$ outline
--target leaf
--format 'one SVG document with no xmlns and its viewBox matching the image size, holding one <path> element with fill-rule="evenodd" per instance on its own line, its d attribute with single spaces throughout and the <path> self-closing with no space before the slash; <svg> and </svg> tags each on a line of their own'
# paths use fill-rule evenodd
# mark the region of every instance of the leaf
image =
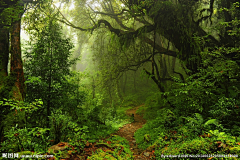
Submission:
<svg viewBox="0 0 240 160">
<path fill-rule="evenodd" d="M 207 125 L 213 124 L 217 126 L 219 125 L 218 120 L 216 119 L 212 119 L 208 120 L 207 122 L 205 122 L 204 126 L 209 126 Z"/>
<path fill-rule="evenodd" d="M 203 121 L 202 115 L 198 113 L 195 113 L 196 118 L 199 120 L 199 123 L 202 123 Z"/>
</svg>

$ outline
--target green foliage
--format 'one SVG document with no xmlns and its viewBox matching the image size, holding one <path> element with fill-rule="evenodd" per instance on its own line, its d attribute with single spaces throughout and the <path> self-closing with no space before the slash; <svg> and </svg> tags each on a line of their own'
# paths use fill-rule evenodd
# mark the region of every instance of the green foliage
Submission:
<svg viewBox="0 0 240 160">
<path fill-rule="evenodd" d="M 77 59 L 70 60 L 72 46 L 73 45 L 68 38 L 63 38 L 60 25 L 56 21 L 46 18 L 48 25 L 43 26 L 42 30 L 38 32 L 36 36 L 36 40 L 29 42 L 30 48 L 27 49 L 25 53 L 25 57 L 27 60 L 24 64 L 25 73 L 26 77 L 27 93 L 26 100 L 31 101 L 37 98 L 41 98 L 44 103 L 44 107 L 43 109 L 33 113 L 36 118 L 30 123 L 34 123 L 35 120 L 40 121 L 40 119 L 47 119 L 46 117 L 50 115 L 49 110 L 52 111 L 60 108 L 64 111 L 69 112 L 76 121 L 78 117 L 77 114 L 81 114 L 81 109 L 76 108 L 84 102 L 85 93 L 79 90 L 80 87 L 79 82 L 81 77 L 80 74 L 70 71 L 70 67 L 75 63 Z M 42 127 L 47 125 L 46 120 L 42 125 Z"/>
<path fill-rule="evenodd" d="M 190 115 L 195 112 L 200 112 L 208 110 L 207 106 L 212 105 L 213 105 L 215 100 L 217 96 L 212 92 L 214 91 L 216 87 L 208 80 L 204 80 L 204 76 L 196 80 L 195 78 L 190 81 L 186 83 L 177 83 L 175 84 L 176 88 L 171 90 L 170 93 L 165 93 L 165 95 L 168 95 L 168 100 L 175 106 L 176 106 L 175 112 L 179 114 L 186 115 Z M 213 86 L 215 88 L 210 88 L 209 86 Z M 189 77 L 189 81 L 191 78 L 193 77 Z M 186 112 L 181 112 L 183 110 Z"/>
<path fill-rule="evenodd" d="M 0 89 L 0 99 L 1 97 L 0 101 L 3 98 L 9 99 L 13 96 L 12 92 L 11 92 L 14 85 L 16 81 L 16 79 L 15 74 L 11 73 L 9 74 L 11 75 L 7 76 L 1 77 L 1 83 L 4 84 Z"/>
<path fill-rule="evenodd" d="M 85 139 L 85 134 L 90 131 L 88 131 L 88 127 L 86 126 L 82 126 L 72 120 L 72 117 L 67 114 L 66 111 L 64 114 L 62 110 L 59 109 L 53 112 L 52 113 L 50 118 L 51 122 L 51 134 L 57 143 L 58 143 L 61 141 L 76 141 L 80 139 Z"/>
<path fill-rule="evenodd" d="M 50 129 L 42 128 L 37 128 L 39 127 L 33 128 L 27 128 L 19 129 L 16 124 L 16 126 L 11 128 L 8 132 L 5 132 L 5 137 L 8 139 L 2 143 L 1 152 L 15 152 L 31 150 L 32 151 L 34 150 L 40 152 L 46 152 L 46 148 L 49 144 L 48 139 L 48 137 L 46 137 L 46 132 Z"/>
<path fill-rule="evenodd" d="M 138 132 L 135 132 L 135 138 L 138 144 L 138 147 L 146 149 L 149 146 L 153 144 L 154 144 L 155 140 L 159 138 L 157 137 L 160 135 L 162 135 L 167 132 L 167 130 L 173 127 L 174 126 L 175 118 L 176 118 L 174 114 L 171 110 L 164 108 L 165 109 L 161 109 L 158 111 L 155 110 L 156 113 L 157 111 L 157 116 L 153 119 L 148 121 L 148 123 L 146 124 L 141 128 L 136 131 Z M 146 139 L 145 135 L 149 135 L 147 139 Z"/>
<path fill-rule="evenodd" d="M 21 101 L 16 101 L 4 99 L 4 101 L 0 101 L 0 103 L 3 107 L 8 106 L 10 111 L 8 114 L 7 112 L 5 117 L 4 115 L 4 119 L 1 124 L 1 127 L 4 127 L 4 134 L 5 140 L 1 145 L 1 152 L 16 152 L 29 150 L 33 151 L 34 150 L 40 152 L 46 152 L 46 148 L 49 144 L 47 140 L 48 140 L 47 134 L 46 133 L 51 129 L 37 127 L 36 125 L 29 123 L 30 119 L 33 119 L 32 114 L 32 113 L 36 111 L 36 112 L 42 108 L 43 103 L 41 100 L 37 100 L 37 98 L 34 102 L 30 103 Z M 36 121 L 35 123 L 39 125 L 40 121 Z"/>
<path fill-rule="evenodd" d="M 225 128 L 231 128 L 234 126 L 232 125 L 239 126 L 240 126 L 240 124 L 238 120 L 236 120 L 240 118 L 239 115 L 240 111 L 239 106 L 238 108 L 239 102 L 234 98 L 229 98 L 223 97 L 219 99 L 216 104 L 210 107 L 210 111 L 209 111 L 211 116 L 214 117 L 215 117 L 223 124 Z M 233 131 L 232 134 L 234 134 Z"/>
<path fill-rule="evenodd" d="M 0 17 L 1 20 L 0 25 L 5 27 L 10 28 L 11 24 L 16 21 L 20 20 L 19 14 L 20 15 L 22 15 L 24 13 L 24 9 L 22 5 L 20 5 L 20 1 L 15 1 L 11 3 L 11 2 L 6 4 L 4 1 L 0 1 L 1 8 Z"/>
<path fill-rule="evenodd" d="M 90 157 L 88 158 L 91 160 L 106 160 L 104 159 L 109 160 L 116 160 L 116 158 L 115 157 L 111 155 L 112 154 L 108 152 L 104 152 L 102 149 L 98 149 L 100 150 L 96 150 L 98 151 Z M 120 158 L 119 156 L 118 158 Z"/>
<path fill-rule="evenodd" d="M 147 120 L 151 120 L 157 118 L 159 115 L 159 111 L 160 113 L 159 109 L 164 107 L 168 108 L 167 107 L 166 103 L 162 97 L 161 93 L 159 92 L 152 92 L 151 96 L 150 96 L 146 98 L 145 105 L 143 106 L 147 107 L 146 110 L 146 112 L 144 114 L 144 118 Z"/>
<path fill-rule="evenodd" d="M 237 99 L 239 99 L 239 87 L 238 83 L 239 79 L 239 63 L 237 58 L 239 55 L 238 48 L 239 44 L 236 43 L 235 46 L 227 47 L 222 46 L 220 47 L 207 48 L 201 53 L 203 64 L 202 62 L 202 66 L 197 73 L 190 76 L 185 83 L 177 81 L 172 87 L 171 91 L 165 94 L 170 102 L 176 107 L 174 112 L 183 115 L 188 116 L 196 112 L 203 113 L 204 118 L 209 117 L 207 116 L 217 117 L 217 119 L 223 121 L 223 116 L 227 122 L 228 118 L 224 115 L 229 114 L 238 115 L 238 111 L 236 107 L 239 103 Z M 219 23 L 218 26 L 222 26 L 224 28 L 229 27 L 233 27 L 234 29 L 230 31 L 228 35 L 232 38 L 235 39 L 236 34 L 232 35 L 231 32 L 238 32 L 236 27 L 238 23 L 238 18 L 230 22 Z M 207 37 L 198 37 L 197 41 L 206 43 L 210 40 L 207 35 Z M 186 112 L 181 113 L 182 109 Z M 210 110 L 211 115 L 208 114 Z M 225 122 L 221 122 L 224 124 Z"/>
<path fill-rule="evenodd" d="M 223 30 L 229 27 L 233 29 L 226 32 L 234 41 L 233 45 L 224 44 L 221 39 L 222 46 L 210 48 L 204 48 L 201 54 L 202 64 L 197 73 L 190 75 L 185 82 L 173 76 L 175 82 L 168 93 L 152 93 L 149 88 L 142 89 L 139 82 L 136 88 L 136 77 L 125 75 L 128 81 L 124 81 L 122 73 L 129 69 L 134 69 L 141 67 L 140 62 L 146 59 L 151 48 L 149 44 L 144 44 L 142 39 L 137 37 L 145 34 L 147 26 L 139 27 L 139 36 L 134 31 L 119 38 L 114 37 L 108 46 L 103 45 L 111 38 L 102 39 L 103 35 L 111 35 L 104 29 L 99 30 L 105 34 L 99 34 L 95 40 L 97 48 L 94 55 L 99 71 L 86 86 L 78 85 L 82 76 L 69 70 L 75 61 L 70 59 L 73 46 L 69 39 L 64 39 L 57 22 L 53 21 L 54 17 L 47 17 L 43 14 L 36 12 L 35 16 L 26 17 L 35 21 L 27 29 L 38 28 L 34 35 L 36 39 L 29 43 L 31 47 L 26 52 L 27 63 L 25 63 L 26 83 L 28 88 L 27 101 L 34 103 L 29 104 L 12 102 L 6 99 L 0 102 L 0 106 L 8 107 L 11 111 L 24 109 L 24 111 L 13 117 L 6 108 L 2 109 L 2 116 L 6 113 L 4 125 L 9 121 L 9 128 L 6 128 L 5 136 L 7 140 L 3 143 L 1 151 L 8 152 L 16 152 L 22 150 L 33 150 L 31 143 L 35 144 L 34 149 L 38 151 L 45 151 L 48 138 L 53 138 L 56 142 L 69 140 L 71 145 L 83 148 L 85 140 L 92 142 L 111 133 L 127 122 L 125 112 L 130 107 L 138 105 L 147 95 L 151 95 L 146 99 L 145 106 L 140 108 L 137 113 L 144 113 L 144 117 L 149 122 L 134 134 L 139 148 L 155 148 L 156 159 L 162 159 L 161 155 L 200 154 L 224 154 L 229 153 L 240 154 L 239 140 L 236 136 L 240 135 L 239 110 L 239 41 L 239 22 L 237 18 L 230 22 L 223 22 L 219 24 Z M 208 36 L 199 37 L 196 35 L 192 38 L 193 31 L 187 17 L 182 19 L 181 15 L 185 15 L 186 11 L 168 1 L 159 1 L 148 0 L 139 2 L 137 6 L 136 1 L 129 3 L 130 12 L 125 12 L 131 16 L 147 16 L 155 22 L 162 20 L 159 28 L 163 26 L 167 28 L 165 34 L 160 28 L 157 32 L 169 39 L 175 39 L 173 35 L 166 32 L 177 33 L 181 44 L 174 45 L 186 45 L 182 48 L 187 48 L 185 41 L 190 44 L 194 51 L 188 53 L 198 53 L 199 47 L 211 42 Z M 108 139 L 111 143 L 96 144 L 104 146 L 107 150 L 103 148 L 94 153 L 89 159 L 133 159 L 128 143 L 125 139 L 114 135 Z M 50 119 L 50 137 L 46 137 L 47 128 L 32 128 L 38 126 L 42 127 L 46 125 L 47 114 L 49 106 L 51 112 Z M 179 49 L 180 57 L 184 56 L 187 62 L 201 56 L 185 55 Z M 238 15 L 236 10 L 223 8 L 223 12 L 228 12 L 232 15 Z M 120 41 L 125 46 L 124 50 L 119 49 L 119 43 L 113 41 Z M 46 12 L 52 13 L 52 9 L 45 6 Z M 41 102 L 32 102 L 37 98 L 42 98 Z M 11 127 L 16 124 L 20 125 L 20 129 Z M 169 108 L 167 101 L 171 103 L 174 108 Z M 1 87 L 0 95 L 5 94 Z M 137 91 L 139 95 L 130 95 Z M 158 12 L 164 10 L 165 15 Z M 47 23 L 40 24 L 44 19 Z M 239 8 L 239 2 L 234 5 Z M 177 18 L 182 20 L 172 22 Z M 146 22 L 151 20 L 140 19 Z M 132 79 L 135 86 L 131 85 Z M 9 9 L 6 13 L 13 10 Z"/>
<path fill-rule="evenodd" d="M 126 124 L 131 122 L 131 117 L 130 119 L 128 115 L 126 115 L 126 112 L 127 110 L 132 108 L 133 107 L 129 107 L 132 105 L 132 103 L 130 103 L 130 106 L 127 106 L 128 103 L 129 105 L 129 102 L 123 102 L 121 106 L 116 106 L 110 107 L 106 109 L 105 108 L 105 107 L 101 109 L 109 110 L 107 111 L 109 112 L 108 115 L 110 116 L 106 117 L 106 119 L 105 124 L 113 129 L 113 131 L 119 130 L 118 129 Z"/>
<path fill-rule="evenodd" d="M 164 139 L 160 139 L 163 141 L 161 142 L 160 140 L 159 144 L 163 143 L 165 145 L 160 145 L 166 147 L 159 147 L 155 152 L 156 158 L 160 158 L 162 154 L 167 155 L 180 155 L 187 154 L 191 155 L 216 154 L 224 154 L 228 153 L 233 154 L 235 155 L 239 153 L 239 146 L 237 140 L 236 142 L 236 138 L 228 135 L 223 132 L 219 132 L 218 130 L 213 130 L 215 131 L 209 130 L 209 134 L 205 134 L 206 137 L 196 138 L 189 138 L 181 140 L 178 139 L 169 141 L 169 143 L 164 142 Z"/>
<path fill-rule="evenodd" d="M 181 125 L 175 127 L 178 128 L 178 132 L 179 132 L 185 136 L 193 138 L 202 134 L 203 134 L 210 129 L 215 129 L 224 130 L 223 126 L 219 122 L 217 119 L 210 119 L 205 122 L 205 119 L 203 119 L 202 115 L 198 113 L 195 113 L 195 115 L 191 117 L 181 117 L 176 121 L 180 122 Z"/>
<path fill-rule="evenodd" d="M 31 103 L 20 101 L 16 101 L 9 99 L 3 99 L 3 101 L 0 101 L 0 105 L 4 108 L 8 107 L 9 108 L 9 112 L 6 112 L 4 109 L 3 112 L 5 116 L 3 116 L 3 120 L 1 124 L 1 126 L 3 126 L 5 131 L 7 132 L 9 130 L 17 124 L 20 128 L 27 127 L 32 127 L 30 123 L 29 122 L 32 116 L 32 113 L 36 111 L 36 112 L 42 108 L 43 103 L 41 100 L 35 99 L 35 101 Z"/>
<path fill-rule="evenodd" d="M 133 159 L 133 156 L 128 142 L 125 138 L 118 136 L 114 135 L 116 136 L 111 136 L 111 137 L 107 139 L 107 142 L 111 143 L 110 144 L 100 143 L 98 144 L 101 145 L 108 146 L 106 147 L 108 148 L 103 151 L 102 149 L 98 149 L 92 156 L 88 157 L 88 159 L 93 160 L 102 160 L 106 159 L 111 160 L 120 160 L 129 159 Z"/>
<path fill-rule="evenodd" d="M 139 107 L 137 111 L 136 110 L 136 114 L 138 114 L 142 116 L 143 116 L 147 109 L 148 108 L 144 105 L 140 107 Z"/>
<path fill-rule="evenodd" d="M 178 81 L 175 82 L 170 92 L 164 93 L 168 98 L 168 100 L 176 107 L 172 110 L 179 118 L 177 120 L 182 126 L 178 128 L 178 132 L 193 139 L 197 136 L 211 130 L 218 130 L 230 133 L 235 136 L 239 136 L 239 129 L 240 123 L 236 120 L 239 119 L 239 63 L 237 59 L 239 55 L 237 46 L 240 46 L 236 42 L 235 47 L 223 47 L 208 48 L 203 52 L 201 53 L 203 62 L 201 68 L 199 68 L 199 72 L 188 77 L 185 83 Z M 234 21 L 232 22 L 227 22 L 220 25 L 226 25 L 226 23 L 230 26 L 234 25 Z M 229 36 L 233 36 L 230 32 Z M 200 41 L 205 41 L 204 38 Z M 234 29 L 234 31 L 238 31 Z"/>
</svg>

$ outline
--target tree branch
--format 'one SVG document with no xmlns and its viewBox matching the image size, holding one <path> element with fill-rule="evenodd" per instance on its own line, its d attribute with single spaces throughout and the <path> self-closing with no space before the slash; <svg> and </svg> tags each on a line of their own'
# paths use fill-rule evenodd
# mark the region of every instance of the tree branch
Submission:
<svg viewBox="0 0 240 160">
<path fill-rule="evenodd" d="M 157 84 L 159 89 L 160 89 L 161 92 L 165 92 L 165 90 L 163 86 L 162 86 L 160 82 L 163 81 L 168 81 L 166 80 L 170 81 L 174 81 L 173 78 L 169 77 L 171 78 L 160 78 L 158 81 L 155 76 L 156 75 L 153 75 L 148 71 L 144 68 L 143 69 L 146 73 L 147 74 L 151 77 L 153 81 Z"/>
<path fill-rule="evenodd" d="M 177 52 L 168 50 L 164 48 L 157 44 L 155 44 L 155 49 L 159 51 L 154 53 L 158 53 L 167 55 L 175 57 L 177 57 Z M 144 36 L 143 39 L 144 37 L 144 41 L 153 47 L 154 46 L 154 42 L 150 39 L 148 37 Z"/>
<path fill-rule="evenodd" d="M 121 15 L 125 12 L 128 12 L 130 10 L 124 9 L 119 13 L 115 14 L 117 13 L 107 13 L 96 11 L 95 11 L 88 5 L 91 10 L 96 14 L 98 14 L 110 16 L 116 16 Z"/>
<path fill-rule="evenodd" d="M 185 83 L 185 80 L 183 74 L 182 74 L 179 72 L 173 71 L 173 73 L 175 73 L 179 75 L 183 83 Z"/>
</svg>

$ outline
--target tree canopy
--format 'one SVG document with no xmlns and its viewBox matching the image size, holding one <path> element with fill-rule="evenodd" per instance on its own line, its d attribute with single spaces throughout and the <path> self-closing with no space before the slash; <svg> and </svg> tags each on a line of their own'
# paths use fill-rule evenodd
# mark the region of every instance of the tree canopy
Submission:
<svg viewBox="0 0 240 160">
<path fill-rule="evenodd" d="M 240 46 L 240 3 L 236 0 L 22 0 L 15 0 L 11 1 L 2 0 L 0 10 L 0 123 L 1 152 L 18 152 L 22 154 L 26 151 L 54 154 L 55 158 L 94 159 L 136 159 L 137 155 L 143 159 L 163 159 L 170 155 L 218 155 L 240 154 L 239 140 L 240 136 L 239 126 L 240 110 L 240 76 L 239 72 L 240 66 L 239 56 Z M 30 37 L 30 41 L 26 43 L 21 43 L 21 26 Z M 57 144 L 50 147 L 50 143 Z"/>
</svg>

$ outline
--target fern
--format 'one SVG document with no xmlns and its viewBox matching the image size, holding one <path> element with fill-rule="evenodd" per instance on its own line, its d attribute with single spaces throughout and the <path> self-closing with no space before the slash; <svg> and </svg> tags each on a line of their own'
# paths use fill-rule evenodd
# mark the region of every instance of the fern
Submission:
<svg viewBox="0 0 240 160">
<path fill-rule="evenodd" d="M 208 120 L 207 122 L 205 122 L 204 126 L 209 126 L 207 125 L 213 124 L 217 126 L 219 126 L 219 121 L 216 119 L 212 119 Z"/>
</svg>

